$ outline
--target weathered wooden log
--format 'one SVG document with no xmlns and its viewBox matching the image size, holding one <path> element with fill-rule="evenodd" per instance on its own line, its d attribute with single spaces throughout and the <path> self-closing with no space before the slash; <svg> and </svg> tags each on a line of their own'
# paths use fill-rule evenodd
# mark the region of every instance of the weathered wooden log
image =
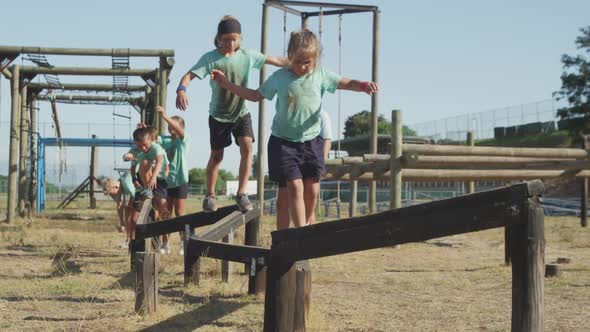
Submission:
<svg viewBox="0 0 590 332">
<path fill-rule="evenodd" d="M 524 169 L 516 170 L 474 170 L 468 169 L 464 170 L 432 169 L 403 169 L 403 179 L 406 181 L 467 181 L 472 179 L 477 181 L 500 180 L 513 180 L 518 181 L 522 180 L 545 179 L 549 179 L 561 177 L 575 177 L 577 178 L 590 177 L 590 170 L 586 170 L 578 172 L 574 171 L 552 170 L 528 170 Z M 373 173 L 368 172 L 361 175 L 357 178 L 358 181 L 383 180 L 390 180 L 390 172 L 386 172 L 382 176 L 374 178 Z M 333 179 L 350 180 L 351 178 L 349 174 L 336 178 L 329 172 L 324 179 L 327 180 Z"/>
<path fill-rule="evenodd" d="M 544 331 L 544 325 L 544 270 L 544 211 L 537 197 L 528 198 L 520 207 L 522 210 L 520 223 L 513 224 L 510 234 L 511 238 L 512 282 L 512 324 L 511 328 L 512 332 L 531 331 Z"/>
<path fill-rule="evenodd" d="M 222 260 L 221 263 L 221 274 L 222 282 L 228 283 L 230 281 L 230 277 L 232 273 L 231 264 L 229 260 Z M 234 235 L 233 230 L 224 237 L 223 237 L 222 241 L 223 243 L 232 244 Z"/>
<path fill-rule="evenodd" d="M 294 331 L 295 327 L 294 323 L 295 319 L 296 291 L 296 266 L 295 262 L 284 261 L 281 259 L 277 259 L 271 256 L 271 260 L 268 268 L 265 298 L 264 325 L 264 332 Z"/>
<path fill-rule="evenodd" d="M 150 314 L 156 311 L 158 306 L 158 266 L 159 256 L 154 252 L 137 252 L 136 255 L 137 268 L 136 279 L 136 289 L 135 312 L 144 315 Z"/>
<path fill-rule="evenodd" d="M 247 275 L 249 275 L 248 292 L 250 294 L 260 294 L 264 291 L 265 287 L 266 275 L 266 269 L 260 268 L 252 267 L 251 264 L 246 264 L 245 267 Z M 245 229 L 245 244 L 249 246 L 259 246 L 260 218 L 256 218 L 250 222 L 246 224 Z M 256 270 L 252 272 L 253 268 L 256 268 Z"/>
<path fill-rule="evenodd" d="M 295 292 L 294 331 L 306 331 L 306 320 L 308 319 L 311 305 L 311 267 L 309 259 L 304 261 L 300 261 L 295 264 L 296 276 L 295 286 L 296 290 Z"/>
<path fill-rule="evenodd" d="M 476 156 L 425 156 L 414 154 L 407 154 L 402 157 L 402 164 L 404 168 L 423 169 L 500 169 L 519 169 L 524 168 L 532 170 L 575 170 L 590 169 L 590 161 L 584 160 L 549 158 L 498 157 Z"/>
<path fill-rule="evenodd" d="M 589 152 L 583 149 L 567 148 L 525 148 L 503 147 L 492 147 L 476 146 L 472 147 L 466 146 L 440 145 L 414 144 L 403 144 L 403 152 L 415 152 L 421 155 L 430 155 L 455 156 L 459 155 L 482 156 L 497 156 L 520 157 L 555 158 L 565 158 L 586 159 L 590 157 Z"/>
</svg>

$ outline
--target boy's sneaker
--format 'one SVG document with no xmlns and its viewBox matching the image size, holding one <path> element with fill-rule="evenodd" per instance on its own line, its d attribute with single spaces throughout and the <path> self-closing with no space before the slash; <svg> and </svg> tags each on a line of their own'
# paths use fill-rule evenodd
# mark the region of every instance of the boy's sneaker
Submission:
<svg viewBox="0 0 590 332">
<path fill-rule="evenodd" d="M 209 195 L 205 197 L 203 201 L 203 207 L 202 207 L 204 212 L 213 212 L 217 211 L 216 203 L 215 201 L 215 197 L 210 195 Z"/>
<path fill-rule="evenodd" d="M 235 199 L 238 206 L 241 211 L 248 211 L 253 209 L 253 206 L 249 199 L 247 193 L 242 193 L 244 194 L 240 194 L 236 195 Z"/>
<path fill-rule="evenodd" d="M 160 247 L 160 253 L 162 254 L 166 254 L 166 255 L 170 254 L 170 247 L 168 243 L 169 242 L 164 242 Z"/>
<path fill-rule="evenodd" d="M 142 188 L 144 189 L 140 190 L 140 194 L 141 198 L 145 200 L 148 199 L 152 199 L 154 196 L 153 191 L 147 188 Z"/>
</svg>

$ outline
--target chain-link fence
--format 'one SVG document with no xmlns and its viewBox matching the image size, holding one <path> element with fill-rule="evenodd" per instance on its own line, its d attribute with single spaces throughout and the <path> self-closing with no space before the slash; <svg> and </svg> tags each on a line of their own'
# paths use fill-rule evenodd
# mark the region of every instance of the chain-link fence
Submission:
<svg viewBox="0 0 590 332">
<path fill-rule="evenodd" d="M 557 129 L 557 125 L 558 119 L 556 115 L 557 109 L 564 106 L 562 102 L 553 99 L 549 99 L 531 103 L 518 105 L 501 108 L 475 113 L 467 114 L 430 121 L 412 124 L 408 126 L 416 131 L 418 136 L 428 137 L 437 142 L 452 141 L 462 142 L 466 140 L 467 132 L 474 132 L 476 139 L 482 139 L 493 138 L 498 135 L 498 128 L 507 128 L 529 124 L 541 124 L 538 126 L 548 131 Z"/>
</svg>

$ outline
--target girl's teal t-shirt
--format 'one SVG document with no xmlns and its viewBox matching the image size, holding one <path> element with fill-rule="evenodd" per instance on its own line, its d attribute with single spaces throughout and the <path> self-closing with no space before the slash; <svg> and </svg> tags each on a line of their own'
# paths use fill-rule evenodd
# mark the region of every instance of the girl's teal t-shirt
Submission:
<svg viewBox="0 0 590 332">
<path fill-rule="evenodd" d="M 271 129 L 272 135 L 294 142 L 302 142 L 311 140 L 318 136 L 321 130 L 320 114 L 321 110 L 322 96 L 325 91 L 334 93 L 338 87 L 341 77 L 336 74 L 317 66 L 315 70 L 303 76 L 298 76 L 288 68 L 282 68 L 276 71 L 259 87 L 258 92 L 265 98 L 271 100 L 277 95 L 276 110 Z"/>
</svg>

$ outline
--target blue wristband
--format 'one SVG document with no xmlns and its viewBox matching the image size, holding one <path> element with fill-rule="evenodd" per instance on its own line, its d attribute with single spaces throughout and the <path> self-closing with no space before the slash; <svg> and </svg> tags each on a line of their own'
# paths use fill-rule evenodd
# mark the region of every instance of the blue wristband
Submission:
<svg viewBox="0 0 590 332">
<path fill-rule="evenodd" d="M 177 89 L 176 91 L 178 92 L 179 91 L 185 91 L 186 93 L 186 88 L 187 90 L 186 86 L 185 86 L 181 84 L 180 84 Z"/>
</svg>

